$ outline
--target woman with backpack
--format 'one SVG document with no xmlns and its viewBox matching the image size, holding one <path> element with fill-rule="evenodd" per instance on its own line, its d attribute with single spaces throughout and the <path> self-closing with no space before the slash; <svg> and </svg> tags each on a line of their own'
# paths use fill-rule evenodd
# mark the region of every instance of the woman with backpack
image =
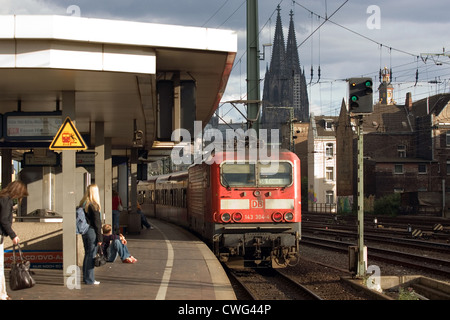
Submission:
<svg viewBox="0 0 450 320">
<path fill-rule="evenodd" d="M 84 208 L 87 223 L 89 224 L 89 228 L 82 236 L 84 246 L 85 254 L 83 262 L 83 281 L 87 284 L 93 284 L 97 285 L 101 283 L 95 280 L 94 269 L 95 268 L 94 261 L 97 250 L 97 246 L 101 246 L 103 241 L 102 228 L 100 199 L 98 186 L 96 184 L 92 184 L 87 187 L 86 193 L 78 205 Z"/>
</svg>

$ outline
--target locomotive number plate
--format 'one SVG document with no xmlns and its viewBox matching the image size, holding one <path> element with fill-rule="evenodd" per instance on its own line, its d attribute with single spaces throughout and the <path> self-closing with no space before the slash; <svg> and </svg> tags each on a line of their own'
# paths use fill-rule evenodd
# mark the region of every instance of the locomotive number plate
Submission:
<svg viewBox="0 0 450 320">
<path fill-rule="evenodd" d="M 245 214 L 245 219 L 248 220 L 270 220 L 270 216 L 269 215 L 261 214 Z"/>
</svg>

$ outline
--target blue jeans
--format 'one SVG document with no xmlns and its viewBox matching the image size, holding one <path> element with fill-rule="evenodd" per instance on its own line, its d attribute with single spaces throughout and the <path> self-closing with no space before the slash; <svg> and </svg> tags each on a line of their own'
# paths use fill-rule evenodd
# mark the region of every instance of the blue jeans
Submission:
<svg viewBox="0 0 450 320">
<path fill-rule="evenodd" d="M 87 284 L 93 284 L 95 280 L 94 271 L 95 266 L 94 261 L 97 250 L 96 235 L 95 230 L 90 226 L 88 230 L 82 237 L 84 246 L 85 254 L 83 262 L 83 281 Z"/>
<path fill-rule="evenodd" d="M 112 210 L 112 215 L 113 229 L 113 233 L 119 232 L 120 224 L 120 211 L 118 210 Z"/>
<path fill-rule="evenodd" d="M 138 209 L 137 211 L 138 215 L 139 213 L 141 217 L 141 227 L 145 226 L 146 228 L 150 228 L 151 226 L 148 221 L 146 217 L 142 211 Z"/>
<path fill-rule="evenodd" d="M 110 245 L 108 247 L 106 251 L 107 251 L 107 261 L 110 262 L 114 262 L 117 257 L 118 256 L 119 256 L 121 260 L 125 260 L 126 258 L 130 257 L 130 254 L 126 245 L 124 245 L 119 239 L 115 239 L 117 240 L 112 241 Z"/>
</svg>

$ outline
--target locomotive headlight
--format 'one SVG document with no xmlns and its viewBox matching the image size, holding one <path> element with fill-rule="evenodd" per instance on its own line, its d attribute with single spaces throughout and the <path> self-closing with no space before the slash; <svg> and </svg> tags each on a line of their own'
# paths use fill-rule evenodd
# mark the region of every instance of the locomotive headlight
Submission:
<svg viewBox="0 0 450 320">
<path fill-rule="evenodd" d="M 259 197 L 260 195 L 260 191 L 259 190 L 255 190 L 253 193 L 255 197 Z"/>
<path fill-rule="evenodd" d="M 294 216 L 292 212 L 288 212 L 284 214 L 284 219 L 287 221 L 292 221 L 294 217 Z"/>
<path fill-rule="evenodd" d="M 278 212 L 276 212 L 272 214 L 272 217 L 273 221 L 278 222 L 280 222 L 281 221 L 283 217 L 282 213 Z"/>
<path fill-rule="evenodd" d="M 230 214 L 228 213 L 223 213 L 221 216 L 222 223 L 223 222 L 229 222 L 231 218 Z"/>
<path fill-rule="evenodd" d="M 233 213 L 232 218 L 233 216 L 233 221 L 238 222 L 240 222 L 241 221 L 243 217 L 242 213 L 238 212 L 234 212 L 236 213 Z"/>
</svg>

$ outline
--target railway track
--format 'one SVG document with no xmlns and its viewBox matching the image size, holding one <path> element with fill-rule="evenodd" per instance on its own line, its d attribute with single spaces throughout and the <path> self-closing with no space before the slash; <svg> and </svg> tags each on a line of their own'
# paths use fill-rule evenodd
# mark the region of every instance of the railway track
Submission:
<svg viewBox="0 0 450 320">
<path fill-rule="evenodd" d="M 404 252 L 396 250 L 390 250 L 372 246 L 368 246 L 367 250 L 369 259 L 376 259 L 399 265 L 403 265 L 422 270 L 430 271 L 437 274 L 441 274 L 450 277 L 450 260 L 441 259 Z M 355 244 L 346 242 L 323 238 L 313 237 L 303 235 L 301 241 L 306 244 L 318 246 L 325 248 L 344 252 L 348 252 L 348 246 Z"/>
<path fill-rule="evenodd" d="M 275 269 L 232 269 L 225 266 L 228 274 L 232 281 L 232 283 L 239 284 L 240 290 L 244 291 L 242 299 L 261 300 L 322 300 L 318 295 L 300 284 L 290 277 L 279 272 Z"/>
<path fill-rule="evenodd" d="M 450 254 L 450 244 L 441 242 L 426 241 L 422 240 L 400 237 L 388 234 L 383 234 L 381 235 L 366 229 L 365 232 L 365 240 L 372 241 L 379 243 L 391 244 L 393 245 L 421 250 L 430 250 L 445 254 Z M 336 238 L 357 240 L 358 235 L 356 231 L 351 231 L 336 229 L 332 227 L 327 228 L 303 227 L 302 230 L 304 234 L 321 234 L 327 237 L 331 236 Z"/>
<path fill-rule="evenodd" d="M 365 228 L 368 232 L 386 235 L 393 235 L 407 237 L 422 238 L 435 241 L 445 242 L 449 243 L 450 239 L 450 219 L 446 218 L 417 216 L 407 216 L 391 217 L 382 215 L 378 216 L 365 214 Z M 303 213 L 302 223 L 302 227 L 331 228 L 339 228 L 340 230 L 355 231 L 357 228 L 357 217 L 352 215 L 340 215 L 334 214 L 310 213 Z"/>
</svg>

